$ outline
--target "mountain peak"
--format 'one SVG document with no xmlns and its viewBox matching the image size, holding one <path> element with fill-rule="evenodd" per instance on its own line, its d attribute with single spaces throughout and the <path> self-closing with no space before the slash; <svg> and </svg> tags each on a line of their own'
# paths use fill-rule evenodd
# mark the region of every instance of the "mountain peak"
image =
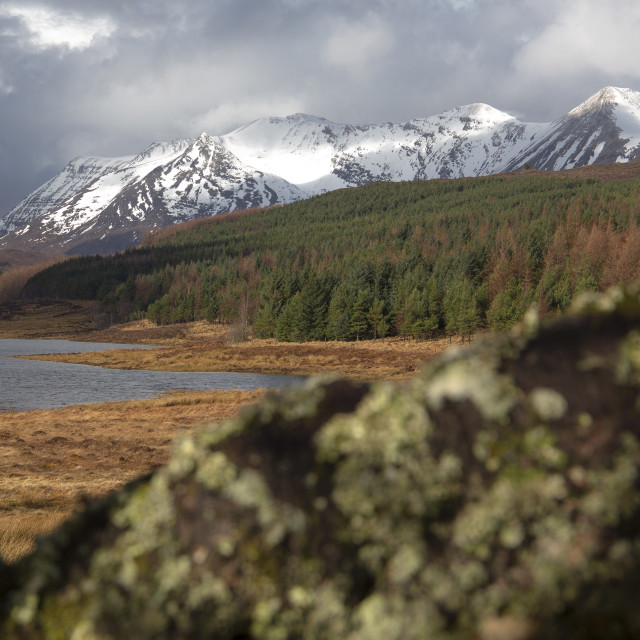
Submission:
<svg viewBox="0 0 640 640">
<path fill-rule="evenodd" d="M 313 123 L 330 124 L 334 124 L 327 119 L 323 117 L 305 113 L 297 112 L 298 113 L 291 114 L 282 119 L 291 122 L 306 122 Z"/>
<path fill-rule="evenodd" d="M 640 111 L 640 92 L 631 89 L 608 86 L 602 89 L 591 96 L 581 104 L 569 112 L 568 116 L 578 116 L 622 105 L 632 107 Z"/>
<path fill-rule="evenodd" d="M 470 118 L 486 124 L 493 124 L 505 122 L 510 120 L 514 120 L 514 117 L 507 113 L 501 111 L 485 103 L 472 103 L 448 110 L 444 114 L 455 117 Z"/>
<path fill-rule="evenodd" d="M 627 92 L 631 90 L 628 89 L 615 87 L 613 86 L 605 86 L 599 93 L 602 99 L 612 102 L 617 101 Z"/>
<path fill-rule="evenodd" d="M 217 136 L 213 136 L 205 132 L 203 132 L 194 140 L 190 146 L 193 149 L 207 149 L 219 147 L 221 142 L 220 138 Z"/>
</svg>

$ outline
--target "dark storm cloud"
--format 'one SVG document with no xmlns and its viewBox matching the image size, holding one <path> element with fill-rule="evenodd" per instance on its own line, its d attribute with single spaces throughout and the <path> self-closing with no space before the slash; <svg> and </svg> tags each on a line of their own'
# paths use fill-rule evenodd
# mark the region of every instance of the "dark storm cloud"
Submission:
<svg viewBox="0 0 640 640">
<path fill-rule="evenodd" d="M 254 118 L 304 111 L 344 122 L 398 121 L 433 114 L 468 102 L 486 102 L 526 120 L 551 121 L 608 83 L 640 89 L 640 70 L 634 68 L 636 35 L 640 29 L 640 11 L 635 0 L 521 0 L 193 0 L 179 3 L 160 0 L 99 0 L 0 0 L 0 215 L 77 155 L 123 155 L 137 152 L 151 142 L 207 132 L 218 135 Z"/>
</svg>

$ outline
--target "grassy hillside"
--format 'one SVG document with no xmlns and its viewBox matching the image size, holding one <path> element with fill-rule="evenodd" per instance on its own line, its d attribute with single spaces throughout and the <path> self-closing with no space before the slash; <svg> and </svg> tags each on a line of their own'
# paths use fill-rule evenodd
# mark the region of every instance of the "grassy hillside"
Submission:
<svg viewBox="0 0 640 640">
<path fill-rule="evenodd" d="M 29 280 L 25 295 L 98 300 L 102 305 L 105 322 L 145 316 L 158 324 L 206 318 L 211 321 L 235 322 L 241 335 L 252 324 L 258 336 L 295 341 L 313 339 L 357 339 L 387 335 L 420 336 L 439 330 L 465 335 L 484 325 L 502 329 L 514 323 L 533 302 L 549 314 L 565 308 L 577 293 L 640 278 L 640 164 L 590 169 L 554 174 L 536 172 L 460 180 L 373 184 L 365 187 L 334 192 L 289 205 L 200 220 L 159 232 L 141 247 L 113 256 L 75 258 L 49 268 Z"/>
</svg>

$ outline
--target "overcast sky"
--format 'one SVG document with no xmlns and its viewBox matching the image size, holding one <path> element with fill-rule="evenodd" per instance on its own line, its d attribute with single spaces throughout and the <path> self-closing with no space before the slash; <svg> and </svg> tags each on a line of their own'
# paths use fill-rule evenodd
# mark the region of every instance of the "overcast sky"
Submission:
<svg viewBox="0 0 640 640">
<path fill-rule="evenodd" d="M 224 133 L 258 117 L 304 112 L 350 123 L 403 121 L 473 102 L 484 102 L 527 121 L 553 121 L 606 85 L 640 89 L 638 42 L 640 35 L 640 2 L 636 0 L 180 0 L 0 0 L 0 216 L 78 155 L 118 156 L 137 153 L 156 140 Z"/>
</svg>

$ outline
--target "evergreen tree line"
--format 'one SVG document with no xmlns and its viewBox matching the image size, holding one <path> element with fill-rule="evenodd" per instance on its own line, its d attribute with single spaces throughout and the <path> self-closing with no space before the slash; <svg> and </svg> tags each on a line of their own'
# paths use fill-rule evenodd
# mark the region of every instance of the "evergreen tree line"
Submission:
<svg viewBox="0 0 640 640">
<path fill-rule="evenodd" d="M 82 257 L 58 264 L 30 279 L 24 294 L 98 300 L 114 320 L 143 316 L 159 324 L 203 319 L 228 323 L 239 317 L 252 322 L 256 335 L 287 341 L 334 339 L 356 340 L 389 336 L 422 337 L 444 330 L 451 334 L 468 335 L 484 325 L 503 330 L 519 320 L 532 303 L 546 314 L 564 310 L 578 292 L 601 289 L 617 282 L 630 282 L 640 278 L 640 181 L 614 182 L 526 176 L 401 183 L 383 183 L 326 194 L 298 203 L 242 215 L 219 216 L 164 232 L 148 245 L 113 256 Z"/>
</svg>

